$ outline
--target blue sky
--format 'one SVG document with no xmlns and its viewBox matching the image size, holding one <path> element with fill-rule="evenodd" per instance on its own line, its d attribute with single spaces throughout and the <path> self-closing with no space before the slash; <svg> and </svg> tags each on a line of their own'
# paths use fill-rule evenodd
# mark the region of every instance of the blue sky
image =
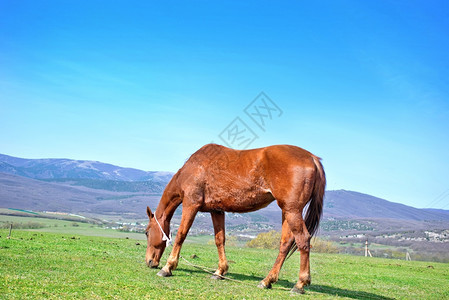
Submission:
<svg viewBox="0 0 449 300">
<path fill-rule="evenodd" d="M 223 143 L 218 136 L 238 116 L 258 137 L 249 147 L 259 147 L 274 144 L 293 144 L 304 148 L 323 158 L 328 180 L 328 189 L 354 190 L 417 207 L 449 208 L 449 26 L 448 1 L 322 1 L 315 3 L 300 1 L 231 1 L 225 2 L 201 1 L 152 3 L 123 1 L 0 1 L 0 153 L 26 158 L 67 158 L 96 160 L 139 169 L 176 171 L 195 150 L 211 141 Z M 243 111 L 263 91 L 283 112 L 267 120 L 264 132 Z"/>
</svg>

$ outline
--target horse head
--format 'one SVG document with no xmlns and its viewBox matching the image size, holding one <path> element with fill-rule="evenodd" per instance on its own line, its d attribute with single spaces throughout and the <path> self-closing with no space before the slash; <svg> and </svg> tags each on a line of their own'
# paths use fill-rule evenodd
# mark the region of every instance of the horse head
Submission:
<svg viewBox="0 0 449 300">
<path fill-rule="evenodd" d="M 160 259 L 167 245 L 171 240 L 165 233 L 163 230 L 154 214 L 153 214 L 148 206 L 146 211 L 149 218 L 149 222 L 146 228 L 145 233 L 147 237 L 147 245 L 146 256 L 145 261 L 148 266 L 154 268 L 158 267 Z"/>
</svg>

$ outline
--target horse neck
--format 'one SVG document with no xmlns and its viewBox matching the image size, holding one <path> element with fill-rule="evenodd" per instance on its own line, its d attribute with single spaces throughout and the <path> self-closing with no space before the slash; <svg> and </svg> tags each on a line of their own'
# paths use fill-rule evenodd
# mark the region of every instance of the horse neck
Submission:
<svg viewBox="0 0 449 300">
<path fill-rule="evenodd" d="M 176 209 L 181 203 L 180 196 L 173 187 L 172 181 L 170 181 L 166 188 L 156 209 L 155 214 L 156 218 L 161 224 L 164 230 L 169 231 L 170 223 L 173 215 Z"/>
</svg>

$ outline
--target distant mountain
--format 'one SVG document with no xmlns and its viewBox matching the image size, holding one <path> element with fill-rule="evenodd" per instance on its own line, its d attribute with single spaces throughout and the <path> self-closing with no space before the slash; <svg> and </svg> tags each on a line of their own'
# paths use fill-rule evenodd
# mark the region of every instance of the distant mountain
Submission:
<svg viewBox="0 0 449 300">
<path fill-rule="evenodd" d="M 434 214 L 438 214 L 442 216 L 442 217 L 446 217 L 449 216 L 449 210 L 439 209 L 429 209 L 427 208 L 423 210 L 430 212 Z"/>
<path fill-rule="evenodd" d="M 342 190 L 338 190 L 334 191 L 327 191 L 325 196 L 324 207 L 324 217 L 346 218 L 350 219 L 357 218 L 382 218 L 406 220 L 415 220 L 419 221 L 428 220 L 449 220 L 449 211 L 443 210 L 419 209 L 401 204 L 388 201 L 380 198 L 357 192 Z"/>
<path fill-rule="evenodd" d="M 145 218 L 145 209 L 147 205 L 155 208 L 161 197 L 150 192 L 121 192 L 90 188 L 83 186 L 70 185 L 69 182 L 48 182 L 4 173 L 0 173 L 0 207 L 7 208 L 24 209 L 36 211 L 55 211 L 88 215 L 117 216 L 130 219 L 135 218 Z"/>
<path fill-rule="evenodd" d="M 165 185 L 174 174 L 170 172 L 146 171 L 130 168 L 125 168 L 96 161 L 61 159 L 26 159 L 0 154 L 0 172 L 10 174 L 36 179 L 92 179 L 105 180 L 128 181 L 145 181 L 149 180 Z"/>
</svg>

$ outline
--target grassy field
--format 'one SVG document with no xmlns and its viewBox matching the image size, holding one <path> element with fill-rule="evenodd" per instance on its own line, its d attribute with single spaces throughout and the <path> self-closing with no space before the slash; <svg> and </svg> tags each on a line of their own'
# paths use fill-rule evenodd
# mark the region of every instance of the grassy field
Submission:
<svg viewBox="0 0 449 300">
<path fill-rule="evenodd" d="M 8 223 L 15 222 L 19 223 L 36 222 L 42 224 L 43 228 L 34 229 L 30 229 L 30 231 L 41 232 L 49 232 L 65 234 L 79 234 L 89 236 L 93 236 L 114 237 L 123 238 L 127 237 L 133 239 L 145 239 L 144 233 L 121 232 L 117 230 L 103 228 L 95 224 L 91 224 L 87 223 L 44 218 L 33 218 L 17 216 L 10 216 L 0 215 L 0 222 L 4 222 Z"/>
<path fill-rule="evenodd" d="M 255 286 L 269 271 L 277 255 L 277 251 L 231 247 L 227 248 L 228 259 L 231 261 L 229 277 L 243 281 L 243 283 L 228 281 L 216 281 L 209 279 L 210 275 L 192 267 L 182 260 L 171 278 L 161 278 L 155 275 L 159 270 L 147 268 L 144 262 L 145 242 L 123 238 L 112 238 L 49 232 L 13 230 L 12 239 L 7 239 L 8 230 L 0 230 L 0 298 L 10 299 L 39 298 L 81 298 L 98 299 L 102 298 L 139 299 L 279 299 L 295 297 L 324 299 L 331 298 L 374 299 L 449 299 L 449 264 L 415 262 L 326 254 L 312 254 L 312 285 L 306 289 L 306 295 L 292 295 L 288 290 L 296 283 L 299 265 L 299 255 L 295 254 L 285 265 L 280 275 L 280 280 L 272 290 L 260 290 Z M 184 245 L 182 256 L 197 264 L 215 268 L 217 261 L 217 256 L 215 247 L 206 243 L 191 243 Z M 198 255 L 196 259 L 189 258 L 194 254 Z M 165 252 L 163 262 L 167 257 L 169 252 Z"/>
<path fill-rule="evenodd" d="M 119 238 L 127 238 L 142 241 L 146 241 L 145 233 L 125 232 L 117 230 L 105 228 L 95 224 L 86 223 L 44 218 L 34 218 L 19 216 L 0 215 L 0 224 L 5 223 L 19 223 L 26 224 L 29 222 L 36 222 L 42 224 L 43 228 L 33 229 L 26 229 L 24 230 L 35 232 L 42 232 L 59 233 L 69 235 L 80 235 Z M 206 244 L 211 242 L 215 245 L 213 236 L 203 235 L 196 236 L 190 235 L 186 238 L 186 243 L 197 243 Z M 236 242 L 243 246 L 246 242 Z"/>
</svg>

